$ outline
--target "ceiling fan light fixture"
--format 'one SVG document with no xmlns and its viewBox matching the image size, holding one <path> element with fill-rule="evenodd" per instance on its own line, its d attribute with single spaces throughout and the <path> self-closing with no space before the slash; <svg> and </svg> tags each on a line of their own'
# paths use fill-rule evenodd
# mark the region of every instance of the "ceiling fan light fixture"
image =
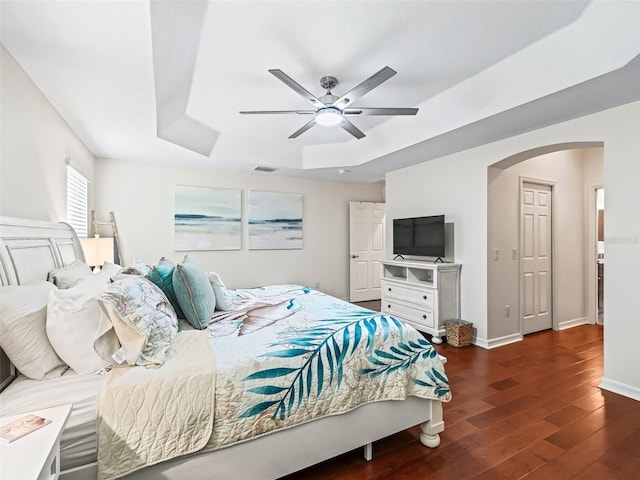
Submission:
<svg viewBox="0 0 640 480">
<path fill-rule="evenodd" d="M 330 106 L 318 109 L 316 113 L 315 122 L 320 125 L 327 126 L 332 126 L 339 125 L 342 121 L 342 111 L 335 107 Z"/>
<path fill-rule="evenodd" d="M 311 119 L 287 138 L 295 139 L 315 125 L 330 126 L 339 126 L 357 139 L 365 138 L 365 134 L 349 121 L 348 116 L 372 115 L 379 116 L 416 115 L 419 108 L 406 108 L 392 107 L 377 108 L 363 107 L 355 109 L 346 107 L 396 74 L 396 71 L 387 66 L 383 68 L 362 82 L 340 97 L 333 94 L 332 89 L 338 84 L 338 80 L 332 76 L 322 77 L 320 81 L 322 88 L 326 89 L 326 93 L 318 98 L 307 90 L 281 70 L 277 69 L 270 69 L 269 72 L 288 86 L 304 99 L 312 104 L 314 109 L 246 111 L 240 111 L 241 114 L 287 114 L 314 115 Z"/>
</svg>

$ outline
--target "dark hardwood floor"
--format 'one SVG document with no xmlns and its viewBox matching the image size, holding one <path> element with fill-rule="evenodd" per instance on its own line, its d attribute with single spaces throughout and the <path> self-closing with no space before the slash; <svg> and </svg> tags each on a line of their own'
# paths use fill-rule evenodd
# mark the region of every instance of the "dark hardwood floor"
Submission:
<svg viewBox="0 0 640 480">
<path fill-rule="evenodd" d="M 547 331 L 527 336 L 525 341 L 491 350 L 470 346 L 457 348 L 444 344 L 436 348 L 449 359 L 446 367 L 453 393 L 453 400 L 444 406 L 445 430 L 441 435 L 441 445 L 435 449 L 428 449 L 419 443 L 417 426 L 374 443 L 374 459 L 370 462 L 364 461 L 361 448 L 286 477 L 287 480 L 397 479 L 490 480 L 515 479 L 625 479 L 640 478 L 640 402 L 598 389 L 603 370 L 603 330 L 601 326 L 586 325 L 558 332 Z"/>
</svg>

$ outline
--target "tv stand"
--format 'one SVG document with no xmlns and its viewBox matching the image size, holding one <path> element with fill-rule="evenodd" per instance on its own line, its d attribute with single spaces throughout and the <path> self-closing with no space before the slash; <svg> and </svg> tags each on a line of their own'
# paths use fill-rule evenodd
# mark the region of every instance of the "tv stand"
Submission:
<svg viewBox="0 0 640 480">
<path fill-rule="evenodd" d="M 381 284 L 382 289 L 381 312 L 405 321 L 413 326 L 418 330 L 432 335 L 431 343 L 438 344 L 443 343 L 441 338 L 446 332 L 444 322 L 450 320 L 460 319 L 460 264 L 394 260 L 381 260 L 382 275 Z"/>
</svg>

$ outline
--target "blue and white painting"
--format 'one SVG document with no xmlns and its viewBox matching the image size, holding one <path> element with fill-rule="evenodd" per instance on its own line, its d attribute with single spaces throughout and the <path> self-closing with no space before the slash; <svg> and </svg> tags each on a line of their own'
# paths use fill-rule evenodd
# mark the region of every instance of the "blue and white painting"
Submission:
<svg viewBox="0 0 640 480">
<path fill-rule="evenodd" d="M 176 186 L 175 193 L 175 251 L 212 250 L 241 250 L 241 190 L 188 186 Z"/>
<path fill-rule="evenodd" d="M 301 249 L 303 245 L 302 194 L 252 191 L 249 194 L 249 205 L 248 209 L 249 219 L 249 249 Z"/>
</svg>

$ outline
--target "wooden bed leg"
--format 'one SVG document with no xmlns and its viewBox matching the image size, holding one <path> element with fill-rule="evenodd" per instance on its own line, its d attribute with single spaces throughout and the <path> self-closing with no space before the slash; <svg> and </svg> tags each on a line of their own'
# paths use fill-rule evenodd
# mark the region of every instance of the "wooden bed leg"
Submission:
<svg viewBox="0 0 640 480">
<path fill-rule="evenodd" d="M 364 457 L 366 461 L 371 461 L 373 457 L 373 452 L 372 443 L 369 443 L 364 446 Z"/>
<path fill-rule="evenodd" d="M 440 428 L 434 428 L 432 421 L 428 421 L 421 424 L 420 427 L 420 442 L 424 445 L 429 448 L 437 448 L 440 444 L 440 438 L 439 433 L 443 430 L 441 425 Z"/>
<path fill-rule="evenodd" d="M 420 442 L 424 445 L 429 448 L 437 448 L 440 444 L 440 438 L 439 434 L 429 434 L 425 432 L 421 428 L 420 437 Z"/>
<path fill-rule="evenodd" d="M 439 433 L 444 430 L 444 423 L 443 418 L 442 403 L 438 401 L 432 401 L 430 404 L 430 420 L 420 425 L 420 442 L 428 448 L 437 448 L 440 444 L 440 438 Z"/>
</svg>

